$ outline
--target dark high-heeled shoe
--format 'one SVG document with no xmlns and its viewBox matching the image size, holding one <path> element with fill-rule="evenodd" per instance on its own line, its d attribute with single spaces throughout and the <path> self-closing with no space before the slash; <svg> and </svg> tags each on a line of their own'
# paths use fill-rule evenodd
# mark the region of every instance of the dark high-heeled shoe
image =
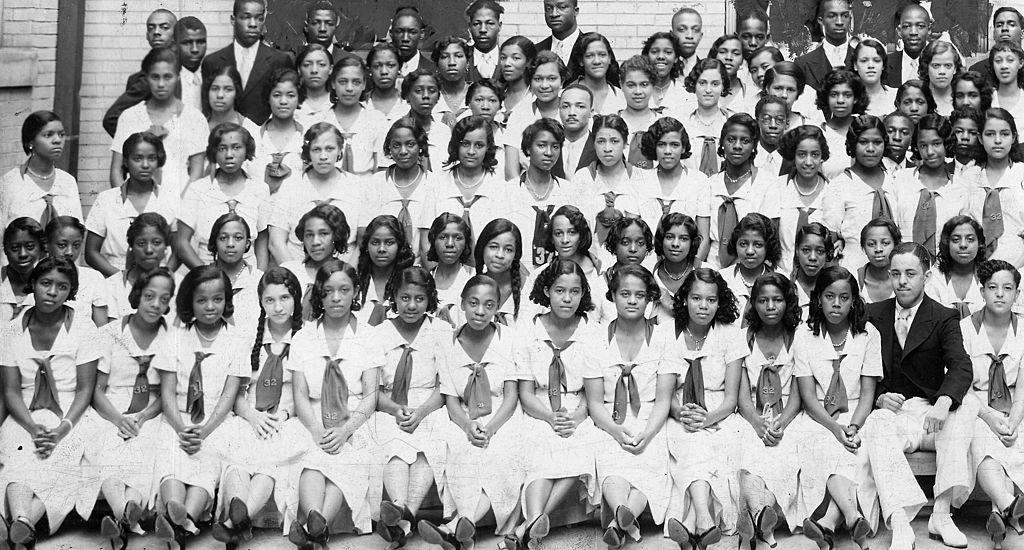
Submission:
<svg viewBox="0 0 1024 550">
<path fill-rule="evenodd" d="M 641 539 L 640 534 L 639 525 L 633 512 L 626 506 L 620 505 L 615 508 L 615 520 L 619 529 L 628 535 L 636 541 Z"/>
<path fill-rule="evenodd" d="M 34 527 L 25 521 L 18 519 L 11 524 L 9 531 L 9 539 L 11 543 L 22 546 L 27 549 L 31 549 L 35 547 L 36 539 L 36 533 Z"/>
<path fill-rule="evenodd" d="M 778 544 L 776 541 L 769 543 L 768 538 L 773 532 L 778 523 L 779 519 L 778 515 L 774 508 L 770 506 L 765 506 L 757 515 L 753 522 L 756 530 L 756 540 L 766 543 L 772 549 L 777 548 Z M 756 548 L 756 541 L 751 549 Z"/>
<path fill-rule="evenodd" d="M 314 511 L 310 511 L 307 517 L 306 529 L 310 541 L 321 546 L 321 550 L 329 550 L 328 541 L 330 534 L 326 519 L 321 513 Z"/>
<path fill-rule="evenodd" d="M 626 533 L 614 525 L 610 525 L 605 531 L 602 538 L 603 541 L 607 546 L 609 550 L 619 550 L 625 543 Z"/>
<path fill-rule="evenodd" d="M 162 514 L 156 516 L 153 530 L 156 537 L 161 540 L 167 542 L 173 541 L 175 537 L 175 532 L 174 527 L 166 515 Z"/>
<path fill-rule="evenodd" d="M 870 526 L 864 517 L 858 517 L 854 524 L 848 529 L 851 537 L 861 550 L 866 550 L 867 538 L 871 531 Z"/>
<path fill-rule="evenodd" d="M 666 525 L 668 537 L 682 548 L 688 548 L 691 544 L 691 534 L 685 526 L 677 518 L 669 518 Z"/>
<path fill-rule="evenodd" d="M 101 519 L 100 528 L 100 532 L 103 537 L 111 541 L 112 550 L 124 550 L 127 545 L 127 537 L 122 527 L 122 523 L 117 520 L 112 516 L 107 516 Z"/>
<path fill-rule="evenodd" d="M 237 548 L 240 541 L 240 537 L 236 529 L 227 526 L 225 522 L 218 522 L 213 525 L 211 529 L 211 534 L 214 539 L 225 544 L 226 550 L 233 550 Z"/>
<path fill-rule="evenodd" d="M 9 528 L 10 526 L 6 518 L 0 516 L 0 550 L 11 550 L 11 546 L 9 542 Z"/>
<path fill-rule="evenodd" d="M 816 521 L 810 518 L 806 518 L 803 523 L 804 535 L 809 539 L 815 542 L 818 546 L 820 550 L 833 550 L 834 546 L 834 530 L 825 528 Z"/>
<path fill-rule="evenodd" d="M 288 540 L 297 547 L 298 550 L 314 550 L 314 543 L 310 541 L 309 536 L 302 524 L 295 520 L 291 524 L 288 536 Z"/>
<path fill-rule="evenodd" d="M 1021 495 L 1016 495 L 1011 503 L 1002 512 L 1003 521 L 1007 527 L 1012 529 L 1019 535 L 1024 535 L 1024 529 L 1020 524 L 1021 517 L 1024 517 L 1024 498 L 1021 498 Z"/>
<path fill-rule="evenodd" d="M 228 516 L 232 523 L 235 531 L 241 540 L 246 541 L 251 540 L 253 537 L 251 518 L 247 506 L 244 501 L 234 496 L 229 503 L 228 510 Z"/>
<path fill-rule="evenodd" d="M 420 520 L 417 525 L 417 529 L 420 536 L 424 541 L 435 546 L 439 546 L 444 550 L 455 550 L 458 543 L 452 534 L 443 530 L 438 526 L 427 520 Z"/>
<path fill-rule="evenodd" d="M 722 535 L 720 528 L 718 526 L 714 526 L 699 535 L 691 535 L 692 545 L 694 550 L 706 550 L 708 547 L 721 541 Z"/>
<path fill-rule="evenodd" d="M 453 535 L 455 540 L 464 545 L 473 543 L 476 532 L 476 528 L 474 523 L 465 517 L 460 517 L 457 521 Z"/>
<path fill-rule="evenodd" d="M 994 544 L 996 549 L 1002 548 L 1001 547 L 1002 542 L 1005 538 L 1007 531 L 1006 525 L 1002 514 L 994 510 L 992 510 L 988 516 L 985 527 L 987 532 Z"/>
<path fill-rule="evenodd" d="M 400 520 L 401 520 L 407 515 L 408 511 L 405 506 L 400 506 L 390 501 L 382 501 L 380 505 L 380 521 L 388 526 L 398 526 Z"/>
</svg>

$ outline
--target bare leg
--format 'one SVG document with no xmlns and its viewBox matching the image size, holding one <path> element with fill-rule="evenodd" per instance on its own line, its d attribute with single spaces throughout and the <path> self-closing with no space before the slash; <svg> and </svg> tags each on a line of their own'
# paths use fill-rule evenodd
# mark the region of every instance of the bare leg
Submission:
<svg viewBox="0 0 1024 550">
<path fill-rule="evenodd" d="M 716 525 L 711 513 L 711 490 L 710 485 L 705 481 L 700 480 L 692 482 L 688 489 L 695 514 L 695 528 L 698 533 L 702 533 L 710 529 Z"/>
<path fill-rule="evenodd" d="M 827 482 L 827 489 L 848 527 L 853 525 L 860 516 L 857 507 L 856 487 L 849 479 L 834 474 Z"/>
<path fill-rule="evenodd" d="M 7 489 L 7 496 L 11 519 L 14 520 L 21 519 L 35 527 L 45 512 L 45 508 L 40 500 L 28 486 L 20 483 L 10 483 Z"/>
<path fill-rule="evenodd" d="M 248 498 L 244 499 L 250 516 L 254 515 L 264 508 L 273 494 L 275 487 L 275 480 L 267 475 L 261 474 L 257 474 L 252 477 L 249 488 Z"/>
<path fill-rule="evenodd" d="M 421 452 L 417 457 L 416 461 L 409 467 L 409 472 L 408 491 L 406 505 L 414 517 L 417 514 L 426 496 L 434 482 L 434 472 L 424 456 Z"/>
<path fill-rule="evenodd" d="M 247 473 L 237 468 L 230 468 L 225 475 L 221 490 L 222 506 L 224 511 L 222 520 L 225 526 L 230 527 L 234 527 L 227 513 L 227 504 L 234 498 L 238 498 L 243 501 L 247 501 L 250 491 L 251 480 Z"/>
<path fill-rule="evenodd" d="M 977 476 L 979 485 L 990 498 L 998 511 L 1004 510 L 1011 504 L 1014 497 L 1012 487 L 1003 467 L 996 461 L 989 457 L 983 460 L 980 465 Z"/>
<path fill-rule="evenodd" d="M 314 511 L 322 514 L 325 499 L 327 480 L 321 472 L 307 469 L 301 473 L 299 483 L 299 508 L 297 518 L 304 525 L 309 512 Z"/>
<path fill-rule="evenodd" d="M 383 482 L 389 498 L 395 503 L 399 505 L 406 505 L 408 499 L 410 475 L 410 471 L 411 467 L 398 457 L 392 457 L 389 462 L 385 465 L 383 477 Z"/>
<path fill-rule="evenodd" d="M 329 525 L 339 513 L 344 502 L 345 498 L 340 489 L 331 481 L 325 479 L 325 488 L 322 513 Z M 352 506 L 354 514 L 355 506 Z"/>
</svg>

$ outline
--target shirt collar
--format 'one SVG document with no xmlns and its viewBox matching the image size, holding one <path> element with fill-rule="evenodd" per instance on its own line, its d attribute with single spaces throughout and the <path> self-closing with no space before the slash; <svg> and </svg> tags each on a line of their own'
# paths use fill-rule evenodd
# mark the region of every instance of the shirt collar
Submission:
<svg viewBox="0 0 1024 550">
<path fill-rule="evenodd" d="M 552 50 L 555 50 L 561 43 L 566 49 L 566 51 L 571 50 L 580 34 L 578 26 L 571 34 L 564 39 L 560 40 L 553 35 L 551 36 L 552 40 Z"/>
<path fill-rule="evenodd" d="M 909 309 L 909 313 L 908 324 L 911 324 L 920 308 L 924 300 L 924 295 L 922 294 L 921 298 L 916 305 L 909 308 L 905 308 L 900 305 L 898 301 L 895 302 L 896 308 L 895 307 L 896 318 L 898 319 L 903 312 Z"/>
</svg>

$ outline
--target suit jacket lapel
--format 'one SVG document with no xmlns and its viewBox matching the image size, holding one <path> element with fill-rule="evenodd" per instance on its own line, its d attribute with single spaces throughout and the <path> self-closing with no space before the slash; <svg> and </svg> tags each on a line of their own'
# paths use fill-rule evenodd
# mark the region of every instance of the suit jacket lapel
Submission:
<svg viewBox="0 0 1024 550">
<path fill-rule="evenodd" d="M 906 357 L 911 352 L 923 343 L 931 332 L 933 323 L 933 304 L 926 296 L 920 306 L 909 330 L 903 351 L 902 357 Z"/>
<path fill-rule="evenodd" d="M 883 368 L 887 362 L 886 359 L 891 359 L 888 362 L 890 368 L 895 369 L 899 367 L 900 355 L 898 348 L 898 342 L 895 332 L 894 324 L 895 322 L 895 301 L 893 298 L 892 305 L 880 309 L 882 313 L 879 320 L 879 332 L 881 337 L 883 349 Z M 890 376 L 887 372 L 884 376 Z"/>
<path fill-rule="evenodd" d="M 587 140 L 584 145 L 576 170 L 578 170 L 598 160 L 594 143 L 594 133 L 591 131 L 588 135 Z M 572 173 L 568 176 L 571 177 Z"/>
<path fill-rule="evenodd" d="M 265 77 L 266 70 L 269 64 L 270 53 L 269 48 L 266 44 L 259 42 L 256 55 L 243 95 L 248 95 L 260 87 Z"/>
</svg>

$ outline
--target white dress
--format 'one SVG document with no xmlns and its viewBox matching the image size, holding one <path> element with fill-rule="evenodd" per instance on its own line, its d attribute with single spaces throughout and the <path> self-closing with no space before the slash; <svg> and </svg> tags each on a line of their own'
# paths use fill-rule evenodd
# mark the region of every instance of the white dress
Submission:
<svg viewBox="0 0 1024 550">
<path fill-rule="evenodd" d="M 932 273 L 926 283 L 925 290 L 929 296 L 946 307 L 957 309 L 963 319 L 971 314 L 984 308 L 984 299 L 981 294 L 981 285 L 976 275 L 972 275 L 972 279 L 963 298 L 958 295 L 949 278 L 939 270 L 937 266 L 931 268 Z"/>
<path fill-rule="evenodd" d="M 710 217 L 710 190 L 705 184 L 705 176 L 685 166 L 671 193 L 664 194 L 657 169 L 641 171 L 641 182 L 636 191 L 636 196 L 640 217 L 646 222 L 653 232 L 655 232 L 663 216 L 672 213 L 683 213 L 694 219 Z"/>
<path fill-rule="evenodd" d="M 897 196 L 896 222 L 902 233 L 904 241 L 917 241 L 914 234 L 914 227 L 917 216 L 921 216 L 925 209 L 921 208 L 922 191 L 926 189 L 921 182 L 919 169 L 905 169 L 897 172 L 895 176 L 895 185 Z M 962 212 L 967 212 L 967 204 L 969 193 L 968 185 L 975 181 L 954 176 L 951 181 L 937 189 L 931 191 L 933 199 L 935 226 L 929 229 L 934 231 L 934 246 L 930 251 L 934 255 L 938 250 L 942 229 L 946 221 Z"/>
<path fill-rule="evenodd" d="M 774 193 L 774 184 L 779 176 L 759 171 L 755 172 L 751 179 L 742 184 L 731 196 L 725 184 L 725 170 L 708 177 L 706 182 L 710 195 L 709 209 L 710 219 L 710 227 L 709 234 L 710 246 L 705 266 L 716 270 L 724 267 L 720 260 L 720 250 L 724 251 L 731 236 L 731 230 L 726 225 L 727 220 L 721 219 L 721 214 L 725 213 L 726 201 L 731 198 L 735 208 L 737 222 L 749 213 L 758 212 L 771 219 L 778 218 L 780 206 L 778 193 Z"/>
<path fill-rule="evenodd" d="M 581 210 L 594 233 L 591 252 L 605 267 L 615 263 L 613 255 L 605 249 L 604 242 L 610 230 L 610 226 L 605 226 L 598 217 L 610 205 L 623 217 L 640 217 L 640 211 L 636 193 L 641 184 L 641 169 L 627 165 L 625 176 L 618 180 L 608 179 L 601 172 L 597 161 L 579 170 L 573 176 L 567 199 Z"/>
<path fill-rule="evenodd" d="M 672 494 L 671 517 L 679 518 L 692 533 L 695 529 L 695 519 L 688 489 L 694 481 L 706 481 L 711 487 L 712 515 L 727 533 L 734 531 L 738 497 L 737 475 L 742 442 L 757 437 L 752 428 L 738 413 L 733 413 L 714 425 L 695 432 L 687 432 L 680 422 L 670 418 L 666 427 L 669 452 L 671 456 Z M 749 351 L 737 324 L 716 324 L 709 330 L 701 350 L 688 350 L 683 340 L 675 340 L 673 351 L 689 364 L 683 368 L 684 376 L 680 376 L 673 398 L 682 402 L 684 393 L 684 380 L 699 358 L 703 374 L 704 398 L 707 412 L 715 411 L 725 399 L 726 390 L 725 385 L 728 364 L 744 358 Z"/>
<path fill-rule="evenodd" d="M 357 258 L 356 244 L 357 228 L 365 225 L 370 219 L 363 219 L 361 202 L 363 198 L 359 180 L 354 176 L 342 173 L 334 183 L 323 186 L 314 186 L 305 172 L 288 178 L 271 200 L 269 208 L 268 225 L 285 230 L 289 249 L 294 259 L 302 259 L 304 255 L 302 240 L 294 233 L 302 216 L 320 204 L 331 204 L 342 211 L 350 230 L 348 250 L 341 259 Z"/>
<path fill-rule="evenodd" d="M 576 496 L 592 509 L 600 504 L 601 498 L 596 478 L 595 445 L 602 436 L 588 415 L 570 438 L 560 437 L 545 421 L 523 414 L 524 430 L 522 444 L 529 459 L 524 488 L 534 481 L 544 479 L 579 478 L 586 489 Z M 554 345 L 541 321 L 535 317 L 519 323 L 519 335 L 514 347 L 515 360 L 520 379 L 534 381 L 536 398 L 546 407 L 545 413 L 552 409 L 549 384 L 554 358 Z M 559 353 L 565 380 L 565 385 L 554 390 L 559 396 L 561 407 L 571 413 L 584 403 L 583 376 L 589 365 L 600 361 L 588 344 L 600 336 L 600 326 L 581 319 L 574 333 Z"/>
<path fill-rule="evenodd" d="M 822 220 L 825 226 L 836 233 L 845 243 L 843 250 L 843 258 L 840 264 L 852 272 L 867 263 L 867 258 L 861 247 L 860 234 L 864 226 L 873 219 L 873 211 L 876 195 L 873 189 L 851 170 L 847 170 L 831 180 L 825 190 L 822 200 L 823 205 Z M 887 171 L 880 189 L 894 216 L 898 212 L 898 207 L 894 175 L 892 171 Z"/>
<path fill-rule="evenodd" d="M 273 497 L 277 509 L 287 516 L 294 516 L 295 511 L 287 509 L 287 497 L 297 490 L 299 461 L 308 448 L 309 439 L 297 430 L 285 430 L 280 425 L 278 432 L 265 439 L 259 438 L 246 420 L 239 416 L 231 415 L 221 427 L 231 437 L 226 443 L 223 478 L 236 469 L 246 476 L 263 475 L 272 479 L 275 484 Z M 241 387 L 247 407 L 255 411 L 258 405 L 261 410 L 279 414 L 286 413 L 290 419 L 295 416 L 293 396 L 292 373 L 287 367 L 293 354 L 292 347 L 293 335 L 289 332 L 280 341 L 274 340 L 268 326 L 264 329 L 263 344 L 260 350 L 257 369 L 249 369 L 247 385 Z M 239 355 L 239 362 L 251 367 L 248 354 Z M 276 371 L 275 361 L 271 361 L 271 355 L 280 358 L 281 371 Z M 219 507 L 226 509 L 227 503 L 223 498 L 219 500 Z M 281 390 L 279 395 L 273 390 L 275 386 Z M 253 516 L 258 511 L 252 509 Z"/>
<path fill-rule="evenodd" d="M 825 189 L 821 190 L 809 204 L 805 204 L 800 192 L 790 177 L 786 176 L 779 176 L 769 192 L 779 198 L 779 220 L 778 234 L 782 250 L 782 254 L 777 271 L 790 276 L 794 267 L 795 255 L 797 247 L 796 235 L 799 230 L 802 212 L 806 212 L 806 223 L 822 222 L 824 199 L 828 183 L 824 184 Z"/>
<path fill-rule="evenodd" d="M 602 379 L 604 388 L 604 403 L 615 421 L 615 389 L 625 384 L 628 392 L 629 379 L 623 376 L 625 367 L 632 365 L 630 376 L 635 384 L 640 403 L 633 403 L 627 394 L 627 406 L 622 425 L 634 435 L 638 435 L 645 429 L 656 400 L 658 376 L 663 374 L 681 376 L 683 368 L 677 360 L 670 327 L 648 324 L 649 336 L 635 357 L 628 359 L 623 357 L 614 335 L 614 324 L 610 323 L 594 330 L 595 340 L 588 343 L 599 360 L 588 364 L 583 374 L 583 379 Z M 642 454 L 635 455 L 623 450 L 610 434 L 602 430 L 595 447 L 598 486 L 601 487 L 610 476 L 624 479 L 646 496 L 654 521 L 659 525 L 665 521 L 672 493 L 672 480 L 669 473 L 670 462 L 666 431 L 662 429 L 655 433 Z"/>
<path fill-rule="evenodd" d="M 44 196 L 48 193 L 40 188 L 31 177 L 22 174 L 22 168 L 18 166 L 10 170 L 0 178 L 0 228 L 6 228 L 11 221 L 20 217 L 29 217 L 39 222 L 46 209 Z M 56 167 L 55 176 L 49 194 L 53 194 L 52 203 L 58 215 L 66 215 L 74 217 L 81 221 L 84 218 L 79 193 L 78 183 L 72 175 Z M 4 257 L 3 264 L 8 263 Z"/>
<path fill-rule="evenodd" d="M 839 133 L 826 123 L 822 123 L 820 126 L 829 150 L 829 159 L 823 162 L 820 170 L 827 179 L 832 180 L 836 178 L 846 170 L 851 167 L 853 160 L 846 152 L 846 133 Z"/>
<path fill-rule="evenodd" d="M 158 371 L 176 373 L 176 411 L 165 411 L 160 419 L 158 436 L 159 443 L 157 463 L 155 469 L 154 492 L 165 479 L 174 479 L 186 485 L 202 488 L 211 496 L 211 506 L 232 434 L 221 425 L 203 441 L 201 449 L 191 456 L 180 448 L 178 434 L 166 419 L 167 414 L 180 414 L 184 426 L 203 425 L 214 412 L 229 377 L 248 378 L 251 373 L 246 360 L 248 354 L 244 344 L 245 337 L 227 323 L 220 331 L 209 347 L 203 347 L 201 339 L 194 327 L 177 326 L 171 329 L 171 343 L 175 351 L 173 360 L 169 364 L 157 366 Z M 201 373 L 203 418 L 192 418 L 187 406 L 190 377 L 199 358 L 198 353 L 211 354 L 201 360 Z"/>
<path fill-rule="evenodd" d="M 296 476 L 300 476 L 303 470 L 318 471 L 341 491 L 351 512 L 352 525 L 361 533 L 369 533 L 371 526 L 371 516 L 379 506 L 383 475 L 383 464 L 375 457 L 380 452 L 372 437 L 371 425 L 368 419 L 352 434 L 336 455 L 329 455 L 316 444 L 314 437 L 299 419 L 295 418 L 286 422 L 283 431 L 297 430 L 304 436 L 308 450 L 299 462 Z M 332 354 L 329 350 L 323 327 L 318 321 L 307 325 L 292 337 L 294 353 L 287 365 L 288 370 L 302 373 L 308 388 L 310 401 L 316 418 L 322 418 L 322 394 L 325 370 L 329 361 L 339 360 L 338 366 L 348 390 L 347 407 L 350 414 L 355 412 L 369 389 L 362 386 L 362 375 L 365 370 L 375 368 L 379 362 L 368 347 L 370 343 L 361 331 L 369 331 L 369 327 L 359 326 L 354 322 L 346 332 L 336 352 Z M 293 512 L 298 511 L 299 497 L 297 490 L 287 494 L 286 510 Z M 285 526 L 295 517 L 286 516 Z M 348 421 L 354 421 L 359 415 L 352 415 Z M 298 477 L 291 485 L 298 488 Z"/>
<path fill-rule="evenodd" d="M 205 263 L 213 263 L 213 255 L 208 248 L 212 229 L 217 219 L 233 209 L 247 223 L 253 243 L 258 234 L 267 228 L 270 209 L 269 202 L 270 197 L 269 188 L 262 182 L 248 176 L 240 192 L 234 195 L 226 195 L 214 175 L 191 183 L 183 195 L 181 209 L 178 214 L 178 222 L 187 226 L 193 230 L 193 244 L 200 260 Z M 256 265 L 255 248 L 253 245 L 243 258 L 252 265 Z"/>
<path fill-rule="evenodd" d="M 167 156 L 166 161 L 161 170 L 161 186 L 172 195 L 179 196 L 189 183 L 188 160 L 192 155 L 205 153 L 210 132 L 208 122 L 200 110 L 184 104 L 181 112 L 171 117 L 163 126 L 169 132 L 162 140 Z M 110 150 L 115 153 L 123 153 L 123 143 L 134 133 L 148 131 L 154 124 L 148 115 L 146 100 L 123 111 L 118 119 L 116 132 L 111 143 Z"/>
<path fill-rule="evenodd" d="M 474 273 L 468 266 L 461 266 L 454 280 L 448 288 L 443 289 L 437 288 L 438 298 L 438 306 L 434 316 L 439 320 L 442 320 L 448 323 L 455 329 L 456 321 L 461 316 L 461 294 L 464 289 L 465 285 L 472 277 Z M 524 291 L 528 287 L 524 286 Z"/>
<path fill-rule="evenodd" d="M 160 370 L 169 370 L 174 356 L 170 334 L 165 323 L 160 326 L 157 334 L 146 349 L 140 347 L 128 326 L 129 316 L 100 327 L 99 349 L 104 354 L 98 365 L 98 371 L 108 374 L 106 396 L 118 412 L 125 413 L 129 410 L 136 390 L 136 379 L 144 370 L 150 402 L 159 398 Z M 113 478 L 138 491 L 146 498 L 153 494 L 153 473 L 159 442 L 157 438 L 159 418 L 152 418 L 144 423 L 138 436 L 124 441 L 119 435 L 117 426 L 104 419 L 93 409 L 89 409 L 82 427 L 86 437 L 85 459 L 100 482 Z M 150 359 L 148 366 L 144 365 L 147 355 Z"/>
<path fill-rule="evenodd" d="M 446 487 L 441 491 L 448 491 L 460 515 L 471 516 L 483 495 L 488 499 L 496 519 L 496 534 L 508 534 L 514 527 L 518 516 L 517 509 L 528 460 L 521 444 L 522 414 L 517 403 L 512 415 L 491 438 L 485 448 L 474 447 L 457 427 L 448 442 L 448 454 L 446 460 Z M 506 382 L 518 382 L 513 352 L 514 332 L 507 327 L 495 324 L 496 331 L 480 362 L 474 361 L 456 340 L 462 326 L 452 336 L 452 340 L 442 348 L 441 360 L 438 364 L 442 395 L 457 397 L 464 411 L 469 411 L 465 401 L 472 377 L 480 383 L 481 378 L 473 373 L 482 368 L 489 387 L 491 412 L 474 420 L 485 427 L 502 407 L 504 386 Z"/>
<path fill-rule="evenodd" d="M 124 270 L 129 247 L 127 231 L 133 220 L 143 213 L 152 212 L 162 215 L 169 224 L 174 227 L 178 210 L 181 201 L 180 196 L 174 195 L 155 186 L 141 211 L 137 210 L 131 201 L 127 200 L 125 195 L 128 183 L 124 186 L 100 192 L 91 207 L 85 223 L 87 231 L 104 238 L 100 251 L 101 255 L 118 270 Z"/>
<path fill-rule="evenodd" d="M 987 214 L 991 216 L 996 212 L 985 213 L 986 196 L 991 189 L 996 189 L 1000 204 L 1003 223 L 1003 234 L 996 239 L 996 246 L 989 259 L 1001 259 L 1009 262 L 1019 269 L 1024 265 L 1024 240 L 1019 236 L 1024 230 L 1024 190 L 1020 184 L 1024 179 L 1024 163 L 1013 163 L 994 185 L 989 182 L 986 168 L 973 171 L 975 181 L 969 184 L 968 213 L 982 223 L 983 227 L 989 227 L 989 223 L 983 218 Z M 992 234 L 986 234 L 986 244 L 993 241 Z"/>
<path fill-rule="evenodd" d="M 81 425 L 74 427 L 57 446 L 49 458 L 42 460 L 35 456 L 32 436 L 10 415 L 0 429 L 0 458 L 5 466 L 0 473 L 0 488 L 12 483 L 27 485 L 41 501 L 46 511 L 51 532 L 56 531 L 71 510 L 75 509 L 81 517 L 89 517 L 97 496 L 97 483 L 82 466 L 86 440 Z M 67 413 L 74 400 L 78 366 L 98 360 L 103 350 L 88 343 L 97 341 L 97 331 L 88 316 L 75 315 L 61 326 L 51 349 L 42 351 L 34 349 L 26 318 L 34 309 L 29 307 L 6 325 L 0 339 L 5 343 L 0 348 L 0 367 L 18 369 L 21 376 L 22 396 L 26 406 L 30 406 L 36 387 L 35 381 L 41 362 L 48 360 L 55 385 L 52 389 L 63 413 Z M 49 409 L 41 408 L 31 412 L 33 421 L 51 430 L 57 427 L 62 417 Z"/>
</svg>

